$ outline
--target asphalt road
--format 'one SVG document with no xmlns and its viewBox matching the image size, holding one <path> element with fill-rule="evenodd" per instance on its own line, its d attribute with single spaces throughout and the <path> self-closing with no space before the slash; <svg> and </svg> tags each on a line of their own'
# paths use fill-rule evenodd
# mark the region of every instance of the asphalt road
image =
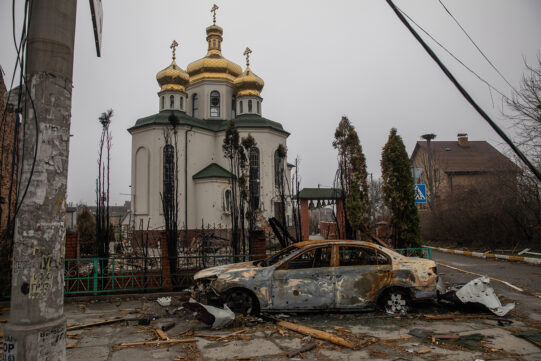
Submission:
<svg viewBox="0 0 541 361">
<path fill-rule="evenodd" d="M 480 276 L 473 274 L 469 274 L 463 271 L 472 272 L 481 275 L 485 275 L 491 278 L 491 286 L 495 289 L 496 295 L 503 296 L 502 303 L 513 301 L 517 303 L 516 312 L 526 317 L 539 321 L 541 321 L 541 266 L 522 263 L 499 260 L 489 260 L 468 256 L 458 255 L 435 251 L 432 251 L 433 260 L 438 263 L 438 272 L 447 285 L 455 283 L 465 283 Z M 522 289 L 522 292 L 496 280 L 504 281 Z M 446 267 L 446 265 L 463 270 L 462 271 Z"/>
</svg>

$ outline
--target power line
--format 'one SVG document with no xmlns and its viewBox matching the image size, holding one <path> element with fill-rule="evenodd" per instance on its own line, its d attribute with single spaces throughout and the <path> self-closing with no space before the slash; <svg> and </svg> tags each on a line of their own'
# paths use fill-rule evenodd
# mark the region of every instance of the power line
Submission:
<svg viewBox="0 0 541 361">
<path fill-rule="evenodd" d="M 475 42 L 459 22 L 455 17 L 443 3 L 442 0 L 438 0 L 441 5 L 444 9 L 455 22 L 471 42 L 483 57 L 491 66 L 501 77 L 513 90 L 516 94 L 521 95 L 506 78 L 497 68 L 490 60 Z"/>
<path fill-rule="evenodd" d="M 513 142 L 484 111 L 461 85 L 428 45 L 424 41 L 412 27 L 400 11 L 391 0 L 386 1 L 398 17 L 415 38 L 432 58 L 464 97 L 487 122 L 493 129 L 510 147 L 515 153 L 525 164 L 541 183 L 541 172 L 538 171 L 529 160 L 517 147 Z"/>
<path fill-rule="evenodd" d="M 506 99 L 510 99 L 495 87 L 490 84 L 490 83 L 469 67 L 449 50 L 434 37 L 427 31 L 416 22 L 406 13 L 397 7 L 398 10 L 405 16 L 418 28 L 437 44 L 441 48 L 446 52 L 466 69 L 484 83 L 491 89 L 492 89 Z"/>
</svg>

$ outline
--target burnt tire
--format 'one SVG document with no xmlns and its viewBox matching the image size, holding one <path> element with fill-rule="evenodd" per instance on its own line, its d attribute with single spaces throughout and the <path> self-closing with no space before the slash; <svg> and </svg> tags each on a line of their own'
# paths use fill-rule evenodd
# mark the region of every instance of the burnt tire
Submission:
<svg viewBox="0 0 541 361">
<path fill-rule="evenodd" d="M 224 304 L 226 304 L 232 311 L 236 313 L 240 313 L 244 315 L 255 314 L 259 314 L 259 304 L 256 298 L 248 291 L 241 289 L 233 289 L 227 293 Z"/>
<path fill-rule="evenodd" d="M 380 297 L 379 304 L 383 311 L 389 314 L 396 315 L 402 314 L 406 314 L 411 311 L 411 300 L 407 292 L 401 289 L 397 288 L 393 288 L 388 290 Z"/>
</svg>

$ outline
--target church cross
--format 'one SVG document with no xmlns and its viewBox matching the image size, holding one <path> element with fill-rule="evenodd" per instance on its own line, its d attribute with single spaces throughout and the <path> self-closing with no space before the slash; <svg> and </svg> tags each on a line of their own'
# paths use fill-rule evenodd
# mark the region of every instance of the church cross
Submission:
<svg viewBox="0 0 541 361">
<path fill-rule="evenodd" d="M 250 48 L 248 46 L 243 54 L 244 55 L 246 56 L 246 66 L 249 67 L 249 57 L 252 52 Z"/>
<path fill-rule="evenodd" d="M 214 4 L 210 11 L 213 13 L 213 25 L 216 25 L 216 11 L 220 8 L 215 4 Z"/>
<path fill-rule="evenodd" d="M 176 47 L 180 46 L 179 45 L 176 41 L 177 40 L 173 40 L 173 42 L 172 42 L 170 47 L 172 50 L 172 59 L 175 60 L 176 58 L 175 54 L 176 52 Z"/>
</svg>

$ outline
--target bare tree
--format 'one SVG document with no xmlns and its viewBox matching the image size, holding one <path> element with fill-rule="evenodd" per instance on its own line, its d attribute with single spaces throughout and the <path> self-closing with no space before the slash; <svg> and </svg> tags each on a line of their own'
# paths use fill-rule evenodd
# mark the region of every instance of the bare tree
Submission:
<svg viewBox="0 0 541 361">
<path fill-rule="evenodd" d="M 99 117 L 99 121 L 102 126 L 102 131 L 99 144 L 98 155 L 98 177 L 96 181 L 96 245 L 98 257 L 102 259 L 100 262 L 100 270 L 102 274 L 106 273 L 109 254 L 109 244 L 111 240 L 109 205 L 110 179 L 110 166 L 112 139 L 110 128 L 109 128 L 113 114 L 113 110 L 109 109 Z"/>
<path fill-rule="evenodd" d="M 178 286 L 177 268 L 178 250 L 178 211 L 179 207 L 178 192 L 178 145 L 177 132 L 178 118 L 172 113 L 169 118 L 170 127 L 164 129 L 163 167 L 163 192 L 161 196 L 165 228 L 170 271 L 174 288 Z"/>
<path fill-rule="evenodd" d="M 527 72 L 523 77 L 519 91 L 510 99 L 506 100 L 511 112 L 508 116 L 512 119 L 517 130 L 520 141 L 519 145 L 530 158 L 534 160 L 533 163 L 539 168 L 541 164 L 541 55 L 537 58 L 537 63 L 534 67 L 526 63 Z"/>
</svg>

